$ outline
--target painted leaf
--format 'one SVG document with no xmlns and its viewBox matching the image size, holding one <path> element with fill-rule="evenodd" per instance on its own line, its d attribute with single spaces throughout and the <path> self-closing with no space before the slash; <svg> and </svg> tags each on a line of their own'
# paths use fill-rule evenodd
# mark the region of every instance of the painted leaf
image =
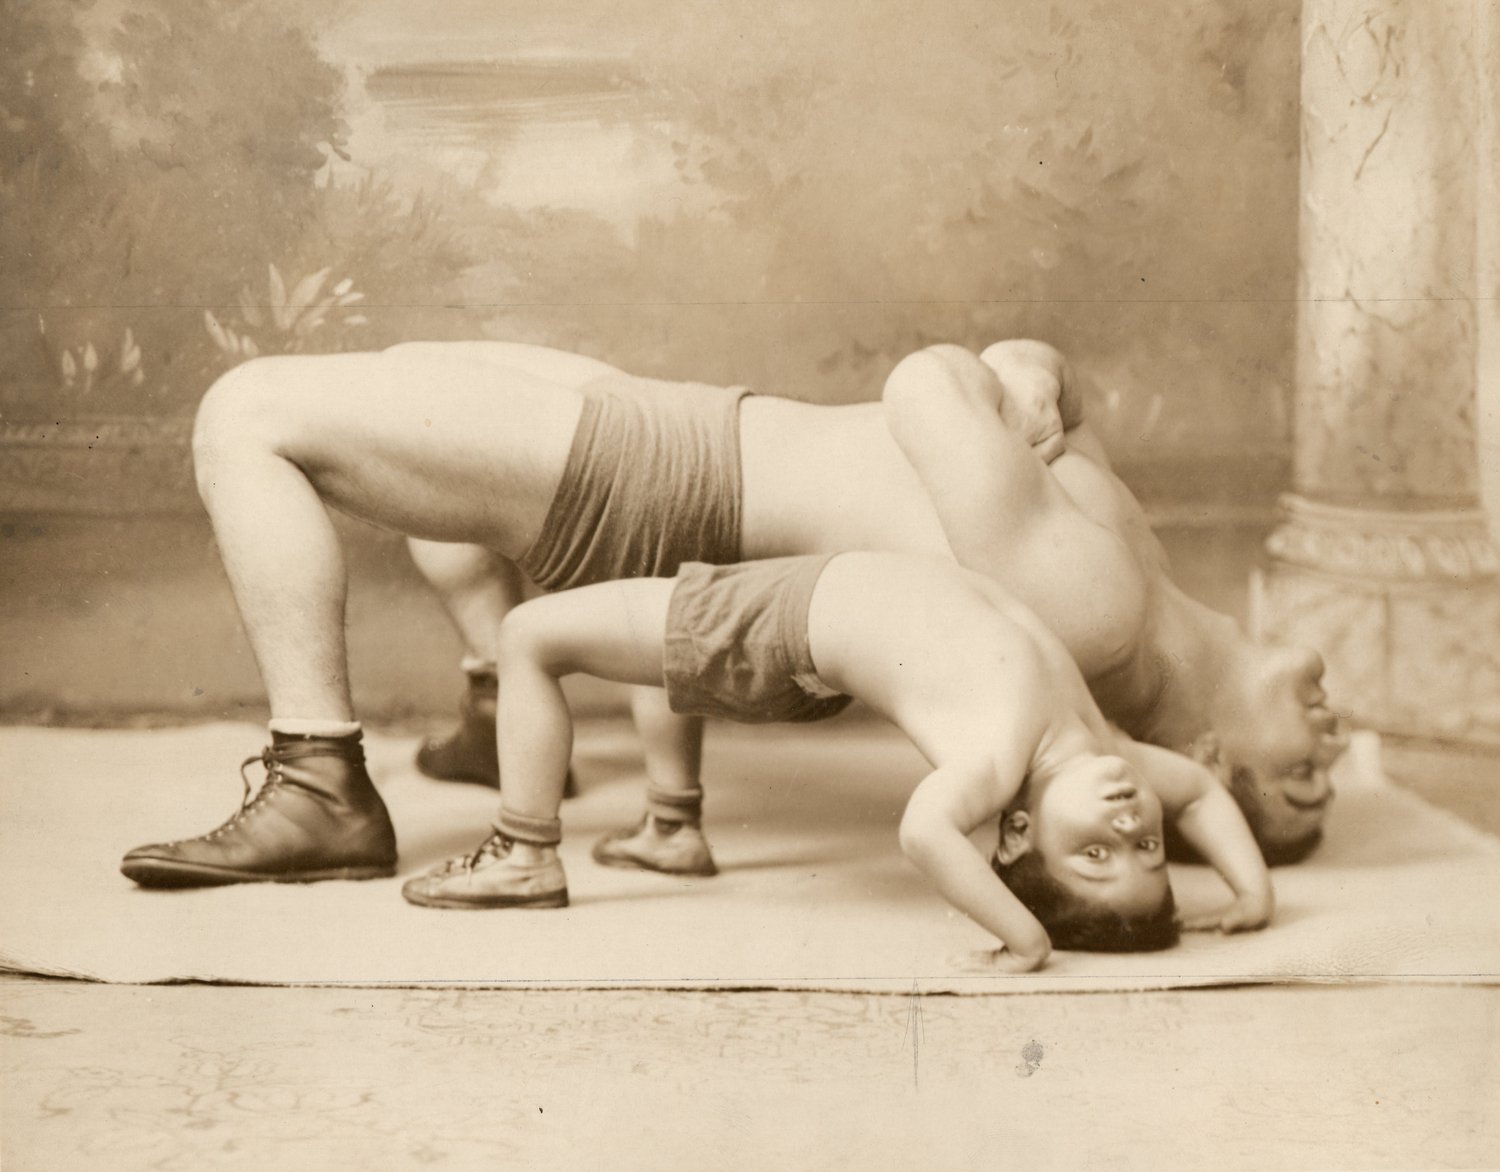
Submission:
<svg viewBox="0 0 1500 1172">
<path fill-rule="evenodd" d="M 288 299 L 288 309 L 295 315 L 311 304 L 317 297 L 331 269 L 326 267 L 302 278 L 293 289 Z"/>
<path fill-rule="evenodd" d="M 268 267 L 269 271 L 269 306 L 274 322 L 279 329 L 286 330 L 291 327 L 291 314 L 288 309 L 285 283 L 275 264 L 271 263 Z"/>
<path fill-rule="evenodd" d="M 315 309 L 299 316 L 294 325 L 293 332 L 297 337 L 305 337 L 309 334 L 323 325 L 325 320 L 324 313 Z"/>
<path fill-rule="evenodd" d="M 233 352 L 233 347 L 224 330 L 211 311 L 205 310 L 204 315 L 206 328 L 217 347 L 228 354 Z"/>
<path fill-rule="evenodd" d="M 262 315 L 254 297 L 248 287 L 241 286 L 238 296 L 242 319 L 252 327 L 259 328 L 263 323 Z"/>
</svg>

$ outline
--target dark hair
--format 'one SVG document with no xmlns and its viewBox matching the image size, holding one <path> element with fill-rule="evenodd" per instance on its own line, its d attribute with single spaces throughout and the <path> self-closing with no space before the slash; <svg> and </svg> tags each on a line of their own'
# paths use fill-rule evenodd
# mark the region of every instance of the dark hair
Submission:
<svg viewBox="0 0 1500 1172">
<path fill-rule="evenodd" d="M 1008 865 L 996 856 L 991 863 L 996 874 L 1045 927 L 1055 949 L 1102 952 L 1137 952 L 1158 951 L 1174 946 L 1179 938 L 1175 901 L 1169 884 L 1157 907 L 1130 916 L 1087 900 L 1050 874 L 1040 853 L 1032 849 Z"/>
</svg>

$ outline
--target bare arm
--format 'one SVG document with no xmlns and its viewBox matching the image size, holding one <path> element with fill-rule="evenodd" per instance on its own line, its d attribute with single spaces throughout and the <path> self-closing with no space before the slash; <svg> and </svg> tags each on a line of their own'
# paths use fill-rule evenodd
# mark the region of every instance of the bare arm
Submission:
<svg viewBox="0 0 1500 1172">
<path fill-rule="evenodd" d="M 1024 439 L 1002 421 L 999 408 L 1005 393 L 994 371 L 971 353 L 956 346 L 934 346 L 903 358 L 886 381 L 883 398 L 887 423 L 894 439 L 914 468 L 933 503 L 955 558 L 962 564 L 1003 582 L 1019 526 L 1062 493 Z"/>
<path fill-rule="evenodd" d="M 952 905 L 997 937 L 1004 946 L 994 965 L 1002 971 L 1025 972 L 1039 968 L 1050 955 L 1051 943 L 1043 926 L 999 878 L 967 836 L 980 825 L 997 819 L 1004 809 L 1006 791 L 1014 792 L 1015 786 L 999 783 L 992 764 L 940 766 L 918 785 L 907 806 L 900 827 L 900 840 L 903 851 Z"/>
<path fill-rule="evenodd" d="M 1227 932 L 1258 929 L 1268 924 L 1274 909 L 1274 895 L 1269 871 L 1244 817 L 1228 791 L 1206 766 L 1176 752 L 1130 740 L 1121 734 L 1119 747 L 1161 798 L 1166 817 L 1172 818 L 1185 839 L 1215 868 L 1233 892 L 1233 902 L 1222 910 L 1185 922 L 1188 929 L 1215 928 Z"/>
</svg>

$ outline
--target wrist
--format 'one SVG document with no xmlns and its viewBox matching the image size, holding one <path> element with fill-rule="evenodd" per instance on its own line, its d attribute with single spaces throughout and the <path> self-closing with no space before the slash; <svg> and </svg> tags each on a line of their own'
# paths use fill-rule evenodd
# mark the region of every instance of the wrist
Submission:
<svg viewBox="0 0 1500 1172">
<path fill-rule="evenodd" d="M 1016 958 L 1032 962 L 1034 966 L 1039 966 L 1049 958 L 1052 950 L 1050 938 L 1044 932 L 1038 937 L 1029 937 L 1014 943 L 1006 942 L 1005 946 Z"/>
<path fill-rule="evenodd" d="M 1268 919 L 1274 909 L 1274 892 L 1269 882 L 1238 892 L 1236 898 L 1241 908 L 1248 912 Z"/>
</svg>

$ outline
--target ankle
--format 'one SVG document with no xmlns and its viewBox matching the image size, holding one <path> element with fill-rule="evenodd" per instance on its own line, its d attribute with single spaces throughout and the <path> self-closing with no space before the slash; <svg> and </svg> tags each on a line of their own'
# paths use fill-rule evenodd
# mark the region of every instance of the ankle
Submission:
<svg viewBox="0 0 1500 1172">
<path fill-rule="evenodd" d="M 286 737 L 332 739 L 341 739 L 358 736 L 363 731 L 360 722 L 326 718 L 273 717 L 269 722 L 268 729 L 273 735 L 280 734 Z"/>
<path fill-rule="evenodd" d="M 471 661 L 466 658 L 461 666 L 467 680 L 467 685 L 470 691 L 488 695 L 498 691 L 498 676 L 497 667 L 494 661 Z"/>
<path fill-rule="evenodd" d="M 647 816 L 659 826 L 688 824 L 697 825 L 702 819 L 703 790 L 699 788 L 690 790 L 668 790 L 653 784 L 648 785 L 646 800 Z"/>
<path fill-rule="evenodd" d="M 511 808 L 503 800 L 494 827 L 514 844 L 538 847 L 555 847 L 561 840 L 562 825 L 559 818 L 524 814 Z"/>
<path fill-rule="evenodd" d="M 510 857 L 517 865 L 529 867 L 547 865 L 557 860 L 558 856 L 556 846 L 518 841 L 512 841 Z"/>
<path fill-rule="evenodd" d="M 646 816 L 649 830 L 663 837 L 671 837 L 685 828 L 701 829 L 701 818 L 696 817 L 686 818 L 677 813 L 669 817 L 650 812 Z"/>
</svg>

